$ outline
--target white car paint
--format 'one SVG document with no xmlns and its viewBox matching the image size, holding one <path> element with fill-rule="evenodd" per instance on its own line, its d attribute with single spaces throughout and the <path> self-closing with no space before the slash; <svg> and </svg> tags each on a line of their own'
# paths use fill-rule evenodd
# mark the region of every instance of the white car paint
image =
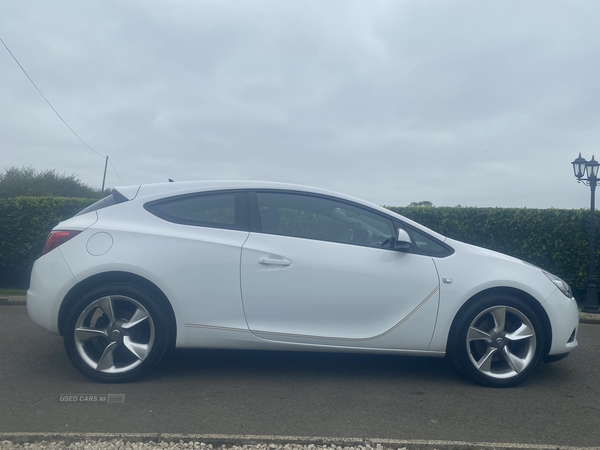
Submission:
<svg viewBox="0 0 600 450">
<path fill-rule="evenodd" d="M 425 350 L 432 336 L 439 300 L 439 282 L 435 265 L 430 257 L 389 251 L 381 249 L 257 233 L 251 233 L 243 248 L 241 272 L 244 309 L 250 330 L 263 339 L 300 343 L 318 343 L 330 345 L 415 349 Z M 402 323 L 409 315 L 421 307 L 425 313 L 420 322 L 418 333 L 401 333 L 408 324 Z M 260 264 L 260 258 L 291 261 L 289 266 Z"/>
<path fill-rule="evenodd" d="M 541 306 L 547 314 L 552 330 L 550 355 L 559 355 L 570 351 L 578 345 L 576 339 L 569 340 L 578 324 L 577 307 L 574 300 L 563 295 L 541 270 L 511 257 L 449 239 L 388 210 L 352 197 L 319 189 L 276 183 L 250 182 L 185 182 L 115 188 L 128 201 L 71 218 L 57 225 L 56 230 L 78 230 L 80 234 L 37 260 L 33 269 L 27 304 L 31 318 L 46 329 L 58 334 L 60 307 L 67 293 L 81 282 L 99 274 L 118 271 L 138 275 L 158 287 L 169 301 L 176 317 L 176 347 L 198 347 L 349 351 L 373 351 L 444 356 L 453 320 L 464 304 L 484 291 L 495 288 L 509 288 L 527 295 Z M 238 189 L 271 189 L 319 194 L 341 199 L 386 215 L 443 242 L 455 251 L 446 257 L 434 257 L 392 250 L 245 231 L 184 225 L 165 221 L 144 209 L 144 205 L 155 200 L 191 193 Z"/>
</svg>

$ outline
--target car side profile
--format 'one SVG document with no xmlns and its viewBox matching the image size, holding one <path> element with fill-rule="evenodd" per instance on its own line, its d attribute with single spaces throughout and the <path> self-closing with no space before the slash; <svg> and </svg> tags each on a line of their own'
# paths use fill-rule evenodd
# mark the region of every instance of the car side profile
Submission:
<svg viewBox="0 0 600 450">
<path fill-rule="evenodd" d="M 449 357 L 460 371 L 480 384 L 501 387 L 515 386 L 528 379 L 541 363 L 561 359 L 577 346 L 578 310 L 568 285 L 556 276 L 515 258 L 447 238 L 389 210 L 349 196 L 320 189 L 282 183 L 207 181 L 155 184 L 114 188 L 111 195 L 57 225 L 50 234 L 40 257 L 34 265 L 26 301 L 30 317 L 41 326 L 63 336 L 66 352 L 76 369 L 99 382 L 126 382 L 145 374 L 171 348 L 204 348 L 382 353 L 421 356 Z"/>
</svg>

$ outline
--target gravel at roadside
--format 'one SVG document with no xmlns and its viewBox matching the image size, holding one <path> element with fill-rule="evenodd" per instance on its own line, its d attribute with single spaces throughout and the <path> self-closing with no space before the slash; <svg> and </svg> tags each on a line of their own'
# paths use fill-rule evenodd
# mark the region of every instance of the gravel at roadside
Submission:
<svg viewBox="0 0 600 450">
<path fill-rule="evenodd" d="M 290 442 L 285 443 L 285 437 L 263 436 L 262 442 L 257 441 L 258 435 L 251 439 L 250 443 L 242 444 L 249 436 L 230 436 L 225 439 L 229 444 L 222 444 L 224 437 L 217 439 L 215 444 L 205 443 L 200 435 L 173 435 L 169 438 L 145 438 L 141 435 L 116 437 L 111 439 L 106 435 L 99 439 L 67 434 L 47 436 L 40 440 L 41 432 L 30 435 L 18 433 L 11 436 L 0 432 L 0 450 L 169 450 L 173 449 L 214 450 L 600 450 L 600 447 L 583 447 L 548 445 L 445 441 L 413 440 L 406 441 L 387 439 L 335 438 L 288 437 Z M 238 441 L 238 445 L 230 443 Z M 324 443 L 330 441 L 334 443 Z"/>
</svg>

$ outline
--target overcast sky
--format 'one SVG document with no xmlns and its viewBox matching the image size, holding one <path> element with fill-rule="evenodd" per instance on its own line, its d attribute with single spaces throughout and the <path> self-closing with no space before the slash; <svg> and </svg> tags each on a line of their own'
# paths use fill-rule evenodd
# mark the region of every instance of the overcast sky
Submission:
<svg viewBox="0 0 600 450">
<path fill-rule="evenodd" d="M 600 1 L 419 1 L 283 0 L 203 1 L 199 0 L 51 1 L 21 0 L 0 5 L 0 36 L 53 106 L 80 137 L 101 155 L 108 155 L 116 172 L 109 166 L 106 186 L 201 179 L 257 179 L 307 184 L 351 194 L 379 204 L 402 206 L 427 199 L 437 206 L 471 206 L 588 208 L 590 189 L 575 182 L 570 162 L 578 156 L 600 158 Z M 0 44 L 0 168 L 28 166 L 77 175 L 84 183 L 100 188 L 105 160 L 85 147 L 56 116 L 5 49 Z"/>
</svg>

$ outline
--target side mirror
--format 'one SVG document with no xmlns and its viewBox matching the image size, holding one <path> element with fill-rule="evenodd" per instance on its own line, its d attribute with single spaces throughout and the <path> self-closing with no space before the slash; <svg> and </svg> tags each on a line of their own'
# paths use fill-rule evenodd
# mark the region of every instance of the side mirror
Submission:
<svg viewBox="0 0 600 450">
<path fill-rule="evenodd" d="M 397 238 L 395 243 L 394 248 L 398 250 L 408 250 L 412 248 L 412 241 L 408 233 L 403 229 L 399 228 L 397 231 Z"/>
</svg>

